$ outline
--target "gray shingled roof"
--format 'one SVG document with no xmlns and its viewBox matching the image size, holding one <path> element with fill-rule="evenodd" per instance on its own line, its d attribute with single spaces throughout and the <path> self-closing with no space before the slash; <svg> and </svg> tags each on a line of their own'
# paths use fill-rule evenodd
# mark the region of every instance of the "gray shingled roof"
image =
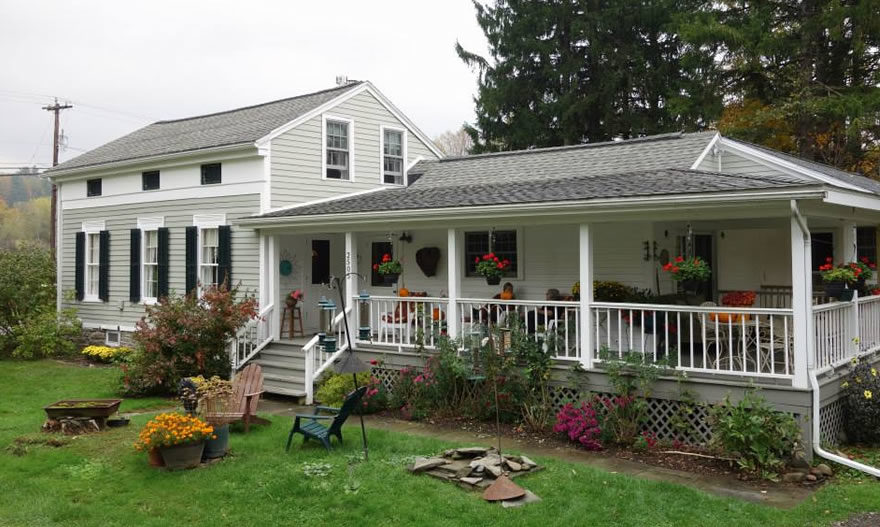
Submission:
<svg viewBox="0 0 880 527">
<path fill-rule="evenodd" d="M 515 204 L 630 197 L 792 188 L 806 186 L 802 179 L 788 176 L 763 176 L 733 175 L 679 168 L 662 168 L 623 173 L 606 173 L 596 176 L 580 176 L 561 179 L 538 178 L 532 181 L 508 181 L 501 179 L 490 182 L 449 186 L 425 185 L 416 184 L 406 188 L 394 188 L 311 205 L 307 205 L 265 214 L 258 218 L 271 218 L 361 212 Z"/>
<path fill-rule="evenodd" d="M 811 161 L 806 159 L 771 149 L 763 146 L 744 141 L 727 138 L 725 137 L 726 140 L 733 142 L 742 144 L 765 152 L 785 160 L 802 167 L 806 168 L 859 188 L 876 194 L 880 194 L 880 182 L 861 175 L 841 170 L 829 165 Z"/>
<path fill-rule="evenodd" d="M 358 86 L 362 82 L 352 82 L 347 85 L 271 102 L 217 113 L 181 119 L 156 122 L 58 165 L 47 172 L 102 165 L 127 160 L 241 144 L 251 144 L 275 129 L 303 115 L 329 101 Z"/>
</svg>

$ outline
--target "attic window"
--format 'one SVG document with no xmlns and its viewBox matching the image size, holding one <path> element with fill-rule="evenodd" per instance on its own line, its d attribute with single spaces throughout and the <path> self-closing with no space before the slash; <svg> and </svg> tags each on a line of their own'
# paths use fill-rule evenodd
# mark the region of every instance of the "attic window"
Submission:
<svg viewBox="0 0 880 527">
<path fill-rule="evenodd" d="M 155 190 L 160 188 L 160 175 L 159 171 L 148 171 L 142 173 L 142 188 L 144 191 L 151 190 Z"/>
<path fill-rule="evenodd" d="M 203 185 L 220 184 L 222 180 L 221 177 L 221 163 L 213 163 L 201 165 L 201 184 Z"/>
<path fill-rule="evenodd" d="M 86 181 L 87 189 L 87 197 L 94 197 L 102 195 L 102 179 L 99 178 L 95 179 L 91 179 Z"/>
<path fill-rule="evenodd" d="M 327 179 L 333 179 L 350 180 L 350 126 L 348 122 L 333 120 L 326 120 L 326 153 L 325 157 L 326 163 L 326 167 L 325 174 Z"/>
</svg>

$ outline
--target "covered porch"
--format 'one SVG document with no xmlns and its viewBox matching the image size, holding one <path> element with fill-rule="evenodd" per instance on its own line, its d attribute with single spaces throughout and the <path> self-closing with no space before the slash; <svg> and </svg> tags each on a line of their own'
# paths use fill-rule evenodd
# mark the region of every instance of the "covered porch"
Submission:
<svg viewBox="0 0 880 527">
<path fill-rule="evenodd" d="M 320 332 L 335 334 L 342 350 L 345 330 L 350 332 L 354 346 L 396 353 L 432 351 L 441 335 L 467 340 L 484 337 L 492 326 L 508 326 L 516 321 L 532 336 L 549 346 L 557 360 L 600 370 L 603 359 L 635 351 L 681 371 L 708 378 L 746 380 L 807 389 L 807 371 L 838 366 L 856 355 L 880 350 L 880 296 L 866 296 L 843 303 L 826 297 L 814 269 L 829 255 L 837 262 L 854 260 L 859 254 L 876 253 L 876 234 L 871 247 L 863 231 L 874 228 L 878 219 L 866 211 L 782 200 L 767 204 L 734 207 L 694 205 L 686 209 L 591 214 L 472 218 L 467 219 L 364 222 L 327 226 L 276 226 L 260 230 L 266 248 L 264 294 L 273 308 L 267 318 L 273 340 L 291 339 L 287 323 L 281 332 L 284 298 L 297 288 L 307 295 L 301 306 L 306 336 L 307 377 L 322 372 L 334 354 L 326 352 L 313 335 Z M 685 292 L 662 266 L 678 256 L 703 258 L 712 268 L 711 279 L 696 291 Z M 490 285 L 468 264 L 489 250 L 503 255 L 514 263 L 499 285 Z M 323 296 L 334 299 L 338 293 L 325 286 L 331 277 L 341 277 L 348 302 L 348 329 L 339 311 L 322 318 L 317 302 Z M 400 261 L 404 269 L 396 283 L 389 283 L 371 268 L 385 253 Z M 723 306 L 729 292 L 754 292 L 752 306 Z M 512 284 L 513 298 L 499 297 L 504 283 Z M 596 284 L 594 288 L 575 288 L 575 284 Z M 622 286 L 626 295 L 613 294 Z"/>
</svg>

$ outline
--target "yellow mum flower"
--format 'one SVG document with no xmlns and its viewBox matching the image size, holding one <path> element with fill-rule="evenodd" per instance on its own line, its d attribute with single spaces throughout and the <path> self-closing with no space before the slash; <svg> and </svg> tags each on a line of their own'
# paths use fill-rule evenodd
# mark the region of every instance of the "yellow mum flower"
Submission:
<svg viewBox="0 0 880 527">
<path fill-rule="evenodd" d="M 843 388 L 847 388 L 849 387 L 849 383 L 845 381 L 841 384 L 842 389 Z"/>
<path fill-rule="evenodd" d="M 871 368 L 871 374 L 872 376 L 877 377 L 877 372 L 876 368 Z"/>
<path fill-rule="evenodd" d="M 864 397 L 867 399 L 871 399 L 872 397 L 872 392 L 869 390 L 865 390 L 864 393 Z"/>
</svg>

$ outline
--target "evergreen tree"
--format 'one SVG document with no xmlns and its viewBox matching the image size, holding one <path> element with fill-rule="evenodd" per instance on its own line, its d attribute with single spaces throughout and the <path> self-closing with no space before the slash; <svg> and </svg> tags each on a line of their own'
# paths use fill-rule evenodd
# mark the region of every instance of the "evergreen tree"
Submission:
<svg viewBox="0 0 880 527">
<path fill-rule="evenodd" d="M 698 49 L 679 38 L 678 29 L 685 18 L 704 14 L 706 2 L 695 0 L 499 0 L 490 6 L 475 1 L 477 20 L 488 40 L 491 56 L 483 57 L 456 46 L 460 58 L 480 72 L 476 102 L 477 123 L 468 130 L 474 140 L 474 152 L 505 150 L 593 142 L 669 131 L 702 129 L 722 111 L 711 42 Z"/>
<path fill-rule="evenodd" d="M 690 42 L 717 47 L 720 52 L 717 57 L 729 101 L 718 127 L 726 134 L 876 177 L 880 176 L 880 51 L 880 3 L 876 0 L 768 0 L 756 1 L 726 0 L 716 4 L 709 16 L 695 19 L 684 28 L 684 35 Z"/>
</svg>

